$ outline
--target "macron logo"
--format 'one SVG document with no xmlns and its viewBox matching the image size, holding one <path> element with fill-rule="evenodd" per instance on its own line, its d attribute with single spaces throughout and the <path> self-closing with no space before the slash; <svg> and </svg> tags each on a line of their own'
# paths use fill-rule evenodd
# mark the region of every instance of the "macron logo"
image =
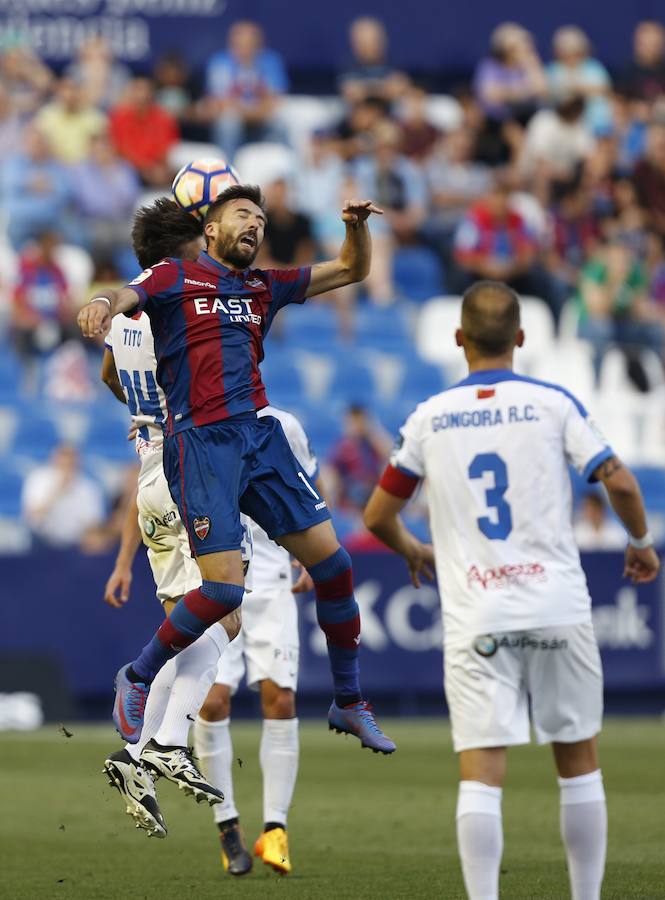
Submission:
<svg viewBox="0 0 665 900">
<path fill-rule="evenodd" d="M 194 280 L 186 278 L 184 280 L 185 284 L 193 285 L 199 287 L 206 287 L 215 290 L 217 289 L 217 286 L 211 283 Z"/>
</svg>

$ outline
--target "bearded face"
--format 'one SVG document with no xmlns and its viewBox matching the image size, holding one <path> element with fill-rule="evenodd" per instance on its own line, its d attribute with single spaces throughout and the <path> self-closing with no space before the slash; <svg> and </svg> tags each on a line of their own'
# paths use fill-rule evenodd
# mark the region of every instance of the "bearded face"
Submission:
<svg viewBox="0 0 665 900">
<path fill-rule="evenodd" d="M 255 260 L 263 240 L 266 219 L 263 211 L 249 200 L 239 199 L 225 204 L 220 219 L 206 225 L 206 235 L 208 239 L 208 249 L 214 258 L 225 262 L 237 269 L 249 268 Z"/>
</svg>

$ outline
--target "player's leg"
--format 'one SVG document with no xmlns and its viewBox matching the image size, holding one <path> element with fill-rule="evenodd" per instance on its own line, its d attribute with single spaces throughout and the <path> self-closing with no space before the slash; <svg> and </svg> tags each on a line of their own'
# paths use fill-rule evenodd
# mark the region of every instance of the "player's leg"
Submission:
<svg viewBox="0 0 665 900">
<path fill-rule="evenodd" d="M 500 646 L 496 638 L 485 636 L 468 644 L 445 649 L 445 690 L 450 712 L 454 748 L 460 757 L 460 780 L 456 816 L 458 847 L 467 894 L 470 900 L 497 900 L 499 893 L 499 875 L 503 846 L 502 814 L 501 810 L 502 788 L 506 767 L 506 746 L 529 742 L 529 726 L 527 696 L 522 683 L 521 662 L 518 654 L 510 646 Z"/>
<path fill-rule="evenodd" d="M 368 705 L 362 698 L 359 670 L 360 615 L 354 595 L 350 555 L 339 544 L 324 500 L 318 494 L 293 454 L 279 422 L 267 416 L 261 419 L 255 435 L 254 466 L 247 489 L 241 495 L 241 509 L 263 528 L 271 539 L 276 540 L 307 568 L 315 584 L 318 621 L 326 636 L 335 695 L 329 714 L 330 727 L 356 735 L 363 745 L 384 753 L 394 752 L 395 744 L 381 732 Z"/>
<path fill-rule="evenodd" d="M 255 844 L 255 854 L 277 871 L 285 874 L 291 871 L 287 830 L 287 821 L 297 778 L 299 758 L 299 742 L 298 723 L 294 690 L 289 687 L 282 687 L 270 679 L 263 679 L 260 684 L 263 724 L 259 756 L 263 778 L 263 832 Z"/>
<path fill-rule="evenodd" d="M 243 648 L 243 633 L 241 632 L 220 661 L 216 677 L 216 683 L 212 686 L 196 719 L 194 730 L 195 749 L 208 779 L 224 793 L 224 801 L 214 807 L 214 819 L 219 830 L 222 864 L 229 874 L 238 876 L 248 873 L 252 867 L 252 858 L 245 845 L 239 821 L 239 814 L 234 801 L 233 776 L 234 755 L 230 732 L 231 697 L 244 675 Z"/>
<path fill-rule="evenodd" d="M 591 623 L 539 630 L 535 634 L 537 648 L 530 650 L 528 673 L 534 728 L 539 743 L 552 743 L 560 790 L 560 828 L 566 854 L 573 900 L 599 900 L 604 872 L 607 840 L 607 812 L 604 788 L 598 756 L 597 739 L 602 723 L 602 671 L 599 653 Z"/>
<path fill-rule="evenodd" d="M 116 679 L 116 701 L 114 719 L 119 730 L 131 743 L 139 739 L 147 693 L 158 671 L 167 661 L 199 638 L 207 628 L 239 607 L 243 596 L 244 573 L 241 550 L 243 535 L 238 506 L 238 499 L 245 463 L 243 438 L 238 427 L 207 426 L 183 432 L 164 441 L 164 468 L 170 492 L 178 507 L 202 576 L 202 585 L 189 591 L 178 603 L 172 613 L 134 661 L 120 670 Z"/>
</svg>

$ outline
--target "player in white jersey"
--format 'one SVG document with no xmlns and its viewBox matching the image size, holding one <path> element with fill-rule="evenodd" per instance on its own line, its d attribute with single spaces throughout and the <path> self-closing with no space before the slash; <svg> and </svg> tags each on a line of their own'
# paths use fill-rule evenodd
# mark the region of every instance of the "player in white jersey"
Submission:
<svg viewBox="0 0 665 900">
<path fill-rule="evenodd" d="M 297 778 L 299 747 L 295 699 L 298 671 L 299 645 L 297 609 L 294 594 L 311 589 L 312 581 L 304 568 L 293 585 L 291 560 L 287 551 L 269 539 L 265 532 L 252 522 L 253 547 L 251 591 L 243 602 L 243 619 L 241 632 L 220 659 L 216 681 L 200 711 L 194 727 L 196 753 L 209 780 L 224 793 L 224 802 L 214 807 L 214 817 L 220 832 L 223 865 L 230 874 L 241 875 L 250 871 L 253 862 L 244 844 L 239 827 L 239 814 L 234 802 L 232 772 L 234 758 L 229 726 L 231 699 L 245 673 L 248 686 L 260 692 L 263 720 L 259 757 L 263 776 L 263 832 L 253 847 L 256 855 L 281 874 L 291 871 L 287 833 L 287 817 Z M 311 482 L 321 491 L 318 464 L 300 422 L 290 413 L 268 406 L 257 414 L 272 416 L 280 421 L 289 444 Z"/>
<path fill-rule="evenodd" d="M 153 339 L 148 316 L 143 314 L 130 318 L 118 316 L 108 337 L 101 376 L 119 400 L 127 404 L 136 433 L 136 447 L 141 461 L 136 503 L 128 512 L 115 568 L 107 584 L 105 598 L 112 606 L 122 606 L 128 597 L 132 561 L 142 539 L 147 548 L 158 596 L 167 615 L 183 595 L 201 583 L 201 576 L 190 551 L 187 535 L 168 488 L 162 465 L 162 423 L 165 416 L 165 398 L 155 379 L 156 364 Z M 212 803 L 221 803 L 224 795 L 202 777 L 186 747 L 189 728 L 214 680 L 220 656 L 240 628 L 239 615 L 229 615 L 171 661 L 160 672 L 146 703 L 145 724 L 139 740 L 112 754 L 105 762 L 105 772 L 120 792 L 128 812 L 148 834 L 165 837 L 166 827 L 158 806 L 149 770 L 170 779 L 186 792 Z M 166 199 L 138 213 L 133 237 L 141 265 L 149 265 L 169 252 L 195 259 L 200 249 L 200 229 L 195 220 Z M 243 559 L 249 560 L 250 548 L 247 542 L 243 549 Z M 152 225 L 158 224 L 159 236 L 150 233 Z"/>
<path fill-rule="evenodd" d="M 446 693 L 461 776 L 457 810 L 458 846 L 469 900 L 497 899 L 502 844 L 501 795 L 506 766 L 506 746 L 529 742 L 530 719 L 538 743 L 552 743 L 560 788 L 561 828 L 574 900 L 599 900 L 606 852 L 606 805 L 596 743 L 602 720 L 602 670 L 591 622 L 591 603 L 573 534 L 569 463 L 588 481 L 602 480 L 614 509 L 629 533 L 624 574 L 637 584 L 654 580 L 659 567 L 637 482 L 616 457 L 580 403 L 563 388 L 516 375 L 512 370 L 513 350 L 524 342 L 517 296 L 501 282 L 479 282 L 464 295 L 461 326 L 455 337 L 469 364 L 469 377 L 419 405 L 403 427 L 397 448 L 366 509 L 365 522 L 377 537 L 406 558 L 415 586 L 435 561 L 443 608 Z M 427 484 L 434 549 L 419 542 L 404 526 L 399 513 L 421 479 Z"/>
</svg>

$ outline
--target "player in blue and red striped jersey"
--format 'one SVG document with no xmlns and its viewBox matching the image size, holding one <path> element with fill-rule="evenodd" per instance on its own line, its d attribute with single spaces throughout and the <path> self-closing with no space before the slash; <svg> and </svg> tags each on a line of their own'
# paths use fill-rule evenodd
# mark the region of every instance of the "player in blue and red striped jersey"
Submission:
<svg viewBox="0 0 665 900">
<path fill-rule="evenodd" d="M 354 596 L 350 556 L 338 543 L 325 502 L 296 461 L 277 419 L 255 415 L 268 402 L 258 366 L 263 358 L 263 340 L 277 311 L 286 305 L 365 279 L 371 263 L 371 243 L 366 220 L 373 213 L 382 213 L 368 201 L 350 201 L 341 212 L 347 232 L 337 259 L 288 271 L 251 269 L 263 239 L 266 219 L 263 197 L 257 187 L 236 185 L 223 192 L 208 210 L 204 226 L 207 248 L 196 261 L 165 259 L 142 274 L 123 290 L 96 296 L 78 315 L 83 335 L 107 334 L 113 315 L 145 309 L 151 320 L 157 361 L 157 378 L 167 397 L 163 466 L 202 574 L 202 586 L 186 594 L 138 657 L 117 674 L 114 720 L 121 734 L 130 742 L 139 739 L 148 687 L 163 664 L 226 614 L 240 606 L 243 593 L 240 510 L 248 515 L 307 568 L 315 584 L 318 621 L 327 639 L 335 696 L 329 711 L 329 728 L 356 735 L 363 745 L 384 753 L 394 752 L 395 744 L 381 732 L 360 690 L 358 655 L 360 617 Z"/>
</svg>

